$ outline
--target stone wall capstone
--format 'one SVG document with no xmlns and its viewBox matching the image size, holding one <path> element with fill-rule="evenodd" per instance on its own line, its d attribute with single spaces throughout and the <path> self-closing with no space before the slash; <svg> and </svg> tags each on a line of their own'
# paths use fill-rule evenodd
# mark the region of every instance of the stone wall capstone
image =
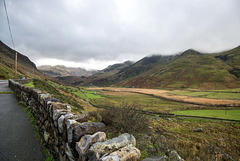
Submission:
<svg viewBox="0 0 240 161">
<path fill-rule="evenodd" d="M 9 86 L 14 92 L 18 101 L 29 109 L 34 116 L 40 137 L 46 148 L 49 150 L 56 160 L 65 161 L 93 161 L 97 160 L 108 161 L 139 161 L 141 156 L 140 151 L 135 147 L 136 143 L 134 136 L 126 133 L 112 139 L 107 140 L 105 132 L 106 128 L 104 124 L 100 122 L 88 122 L 87 114 L 78 115 L 72 112 L 70 105 L 65 104 L 55 98 L 50 94 L 37 89 L 28 87 L 22 84 L 32 81 L 33 80 L 9 80 Z"/>
</svg>

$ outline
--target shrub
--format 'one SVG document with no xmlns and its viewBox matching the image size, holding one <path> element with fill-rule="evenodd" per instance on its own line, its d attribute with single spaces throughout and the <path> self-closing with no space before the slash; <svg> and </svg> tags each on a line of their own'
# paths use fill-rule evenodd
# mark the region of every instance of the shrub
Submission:
<svg viewBox="0 0 240 161">
<path fill-rule="evenodd" d="M 125 104 L 120 105 L 120 107 L 115 107 L 109 108 L 101 112 L 102 120 L 102 122 L 106 124 L 111 130 L 114 134 L 114 132 L 119 133 L 124 133 L 126 132 L 132 134 L 136 137 L 137 137 L 141 134 L 146 134 L 150 132 L 149 124 L 150 124 L 148 116 L 145 115 L 135 111 L 137 109 L 138 105 L 134 104 L 129 104 L 125 103 Z"/>
<path fill-rule="evenodd" d="M 91 111 L 89 112 L 88 113 L 88 118 L 89 120 L 94 122 L 98 122 L 102 120 L 101 116 L 98 111 Z"/>
</svg>

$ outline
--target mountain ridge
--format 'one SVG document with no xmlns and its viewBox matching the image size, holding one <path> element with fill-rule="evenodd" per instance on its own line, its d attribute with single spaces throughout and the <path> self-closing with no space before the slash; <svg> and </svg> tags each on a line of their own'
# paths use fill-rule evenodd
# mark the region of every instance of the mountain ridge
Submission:
<svg viewBox="0 0 240 161">
<path fill-rule="evenodd" d="M 205 53 L 199 52 L 193 49 L 189 49 L 185 51 L 175 55 L 167 55 L 169 56 L 157 55 L 147 56 L 134 63 L 131 64 L 117 71 L 107 70 L 105 69 L 93 75 L 88 77 L 75 78 L 73 79 L 78 80 L 79 84 L 75 83 L 75 85 L 81 85 L 108 86 L 130 87 L 149 88 L 190 88 L 211 89 L 215 89 L 236 88 L 240 87 L 240 46 L 235 48 L 227 51 L 216 53 Z"/>
<path fill-rule="evenodd" d="M 43 66 L 39 66 L 38 69 L 43 72 L 53 77 L 71 76 L 88 76 L 96 73 L 97 72 L 99 71 L 97 70 L 87 70 L 83 68 L 77 67 L 76 68 L 72 67 L 67 67 L 63 65 L 56 65 L 54 66 L 47 65 Z"/>
</svg>

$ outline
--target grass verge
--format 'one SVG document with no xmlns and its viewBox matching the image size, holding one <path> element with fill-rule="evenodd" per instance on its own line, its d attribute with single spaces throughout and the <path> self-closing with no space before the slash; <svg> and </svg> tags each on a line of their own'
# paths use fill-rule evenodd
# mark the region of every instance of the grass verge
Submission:
<svg viewBox="0 0 240 161">
<path fill-rule="evenodd" d="M 20 103 L 19 102 L 20 107 L 21 105 L 27 113 L 30 119 L 30 121 L 32 125 L 33 126 L 34 126 L 35 131 L 37 135 L 37 137 L 41 142 L 42 146 L 44 147 L 44 151 L 46 158 L 46 160 L 44 161 L 54 161 L 54 157 L 53 156 L 46 147 L 45 147 L 43 142 L 41 138 L 39 133 L 39 129 L 37 125 L 36 124 L 36 120 L 31 111 L 27 107 Z"/>
<path fill-rule="evenodd" d="M 0 94 L 13 94 L 13 92 L 11 91 L 1 91 Z"/>
<path fill-rule="evenodd" d="M 23 85 L 33 88 L 35 87 L 35 86 L 33 81 L 30 82 Z"/>
</svg>

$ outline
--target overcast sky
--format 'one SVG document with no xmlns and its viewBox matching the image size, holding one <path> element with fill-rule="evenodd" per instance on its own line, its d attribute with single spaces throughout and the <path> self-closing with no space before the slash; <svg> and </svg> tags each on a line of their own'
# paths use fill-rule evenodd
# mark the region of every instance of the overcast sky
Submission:
<svg viewBox="0 0 240 161">
<path fill-rule="evenodd" d="M 184 51 L 190 48 L 205 52 L 215 52 L 229 49 L 240 45 L 240 0 L 6 0 L 16 50 L 27 56 L 38 65 L 55 65 L 59 64 L 73 67 L 84 67 L 88 69 L 101 69 L 106 67 L 111 64 L 131 60 L 136 61 L 148 55 L 155 54 L 169 55 Z M 0 39 L 12 48 L 10 37 L 8 30 L 6 16 L 4 11 L 3 0 L 0 3 Z"/>
</svg>

